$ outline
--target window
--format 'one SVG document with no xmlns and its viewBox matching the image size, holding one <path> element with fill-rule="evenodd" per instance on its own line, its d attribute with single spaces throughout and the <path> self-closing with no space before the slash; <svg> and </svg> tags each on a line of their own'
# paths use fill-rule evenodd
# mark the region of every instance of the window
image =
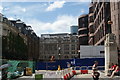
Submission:
<svg viewBox="0 0 120 80">
<path fill-rule="evenodd" d="M 115 9 L 115 1 L 114 3 L 113 7 L 114 5 L 114 11 Z"/>
<path fill-rule="evenodd" d="M 46 56 L 43 57 L 46 58 Z"/>
<path fill-rule="evenodd" d="M 86 30 L 82 30 L 81 29 L 80 34 L 87 34 L 89 32 Z"/>
<path fill-rule="evenodd" d="M 118 21 L 119 31 L 120 29 L 120 14 L 118 14 Z"/>
<path fill-rule="evenodd" d="M 57 45 L 55 45 L 57 44 L 53 45 L 53 50 L 57 50 Z"/>
<path fill-rule="evenodd" d="M 67 56 L 65 56 L 65 58 L 70 58 Z"/>
<path fill-rule="evenodd" d="M 69 52 L 65 52 L 65 54 L 69 54 Z"/>
<path fill-rule="evenodd" d="M 103 7 L 102 9 L 102 14 L 101 12 L 102 19 L 103 21 Z"/>
<path fill-rule="evenodd" d="M 116 25 L 116 17 L 114 14 L 114 25 L 115 27 Z M 115 28 L 116 31 L 116 26 Z"/>
<path fill-rule="evenodd" d="M 64 50 L 69 50 L 69 45 L 65 44 L 64 46 Z"/>
<path fill-rule="evenodd" d="M 83 24 L 82 27 L 85 27 L 85 24 Z"/>
<path fill-rule="evenodd" d="M 120 7 L 119 3 L 120 3 L 120 2 L 118 2 L 117 1 L 118 10 Z"/>
<path fill-rule="evenodd" d="M 70 49 L 75 50 L 75 45 L 70 46 L 73 47 Z"/>
<path fill-rule="evenodd" d="M 75 51 L 72 51 L 72 54 L 75 54 Z"/>
<path fill-rule="evenodd" d="M 82 19 L 83 23 L 85 19 L 83 17 Z"/>
<path fill-rule="evenodd" d="M 77 40 L 73 39 L 72 38 L 71 42 L 75 42 Z"/>
<path fill-rule="evenodd" d="M 74 56 L 71 57 L 74 58 Z"/>
<path fill-rule="evenodd" d="M 119 44 L 120 42 L 120 34 L 119 36 Z"/>
<path fill-rule="evenodd" d="M 104 54 L 104 51 L 100 51 L 100 54 Z"/>
</svg>

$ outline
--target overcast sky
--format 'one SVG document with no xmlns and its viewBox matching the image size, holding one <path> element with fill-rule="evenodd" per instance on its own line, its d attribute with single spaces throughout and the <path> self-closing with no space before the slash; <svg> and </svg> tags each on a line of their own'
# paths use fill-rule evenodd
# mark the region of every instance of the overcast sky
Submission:
<svg viewBox="0 0 120 80">
<path fill-rule="evenodd" d="M 28 25 L 32 26 L 32 28 L 39 37 L 41 34 L 52 33 L 69 33 L 70 31 L 70 26 L 73 25 L 78 25 L 78 17 L 83 14 L 87 14 L 88 13 L 89 3 L 90 2 L 73 2 L 59 1 L 55 1 L 53 2 L 2 2 L 2 5 L 0 5 L 0 12 L 2 12 L 8 19 L 12 19 L 12 20 L 16 19 L 20 19 Z"/>
</svg>

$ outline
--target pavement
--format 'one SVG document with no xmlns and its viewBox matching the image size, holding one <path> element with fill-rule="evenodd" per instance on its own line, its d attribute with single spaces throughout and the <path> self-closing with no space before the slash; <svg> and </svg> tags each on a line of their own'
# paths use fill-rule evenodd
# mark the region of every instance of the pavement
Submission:
<svg viewBox="0 0 120 80">
<path fill-rule="evenodd" d="M 48 79 L 46 80 L 50 79 L 49 80 L 62 80 L 62 78 L 61 78 L 56 75 L 56 71 L 44 70 L 38 70 L 40 71 L 36 71 L 36 73 L 31 76 L 23 76 L 19 78 L 15 79 L 12 80 L 35 80 L 35 74 L 43 74 L 45 79 L 42 80 Z M 92 71 L 89 71 L 88 74 L 80 74 L 80 73 L 76 75 L 75 75 L 69 80 L 93 80 L 92 75 Z M 100 75 L 100 79 L 98 80 L 120 80 L 120 76 L 115 76 L 112 78 L 111 78 L 107 76 L 104 75 L 106 74 L 102 71 L 99 71 Z M 78 70 L 78 72 L 79 72 L 79 71 Z M 58 78 L 59 79 L 57 79 L 57 78 Z"/>
<path fill-rule="evenodd" d="M 24 76 L 14 79 L 11 80 L 35 80 L 35 74 L 32 74 L 32 76 Z"/>
<path fill-rule="evenodd" d="M 12 79 L 12 80 L 35 80 L 35 74 L 43 74 L 43 77 L 44 79 L 43 80 L 48 80 L 49 79 L 49 80 L 56 80 L 56 79 L 58 80 L 61 80 L 59 74 L 57 73 L 57 71 L 51 71 L 51 70 L 39 70 L 39 71 L 35 71 L 35 74 L 32 75 L 32 76 L 23 76 L 15 79 Z M 58 79 L 57 78 L 58 78 Z"/>
<path fill-rule="evenodd" d="M 79 80 L 77 79 L 82 80 L 93 80 L 92 76 L 92 72 L 90 70 L 88 74 L 78 74 L 72 77 L 71 80 Z M 102 71 L 99 71 L 100 75 L 99 80 L 120 80 L 120 76 L 115 76 L 112 78 L 111 78 L 107 76 L 104 75 L 106 74 Z"/>
</svg>

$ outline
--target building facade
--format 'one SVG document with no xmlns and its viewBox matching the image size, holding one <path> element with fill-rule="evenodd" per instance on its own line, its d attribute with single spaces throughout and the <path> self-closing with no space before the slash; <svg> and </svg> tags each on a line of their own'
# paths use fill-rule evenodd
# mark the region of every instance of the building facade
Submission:
<svg viewBox="0 0 120 80">
<path fill-rule="evenodd" d="M 2 36 L 2 58 L 6 59 L 19 60 L 36 60 L 38 59 L 39 51 L 39 38 L 34 32 L 31 28 L 30 30 L 30 26 L 28 26 L 23 22 L 19 20 L 12 20 L 14 21 L 9 20 L 5 17 L 2 15 L 1 14 L 0 19 L 2 16 L 2 21 L 0 22 L 2 31 L 1 30 L 2 34 L 1 32 Z"/>
<path fill-rule="evenodd" d="M 40 44 L 39 42 L 40 46 L 39 50 L 40 48 L 40 52 L 39 55 L 40 53 L 39 59 L 42 60 L 50 60 L 51 56 L 54 56 L 56 60 L 61 59 L 70 59 L 78 57 L 78 39 L 77 35 L 74 35 L 66 33 L 62 33 L 60 34 L 42 34 L 40 38 Z"/>
<path fill-rule="evenodd" d="M 31 26 L 27 26 L 25 23 L 20 20 L 10 20 L 16 27 L 19 31 L 19 32 L 27 37 L 27 44 L 28 52 L 27 50 L 28 54 L 27 53 L 28 57 L 29 60 L 33 60 L 37 61 L 38 60 L 39 50 L 39 38 L 36 34 L 32 29 Z"/>
<path fill-rule="evenodd" d="M 89 37 L 88 44 L 90 45 L 94 45 L 94 6 L 92 2 L 89 7 L 89 10 L 88 21 L 89 25 L 88 23 L 89 34 L 88 32 L 89 35 Z"/>
<path fill-rule="evenodd" d="M 11 22 L 5 17 L 3 17 L 3 19 L 1 23 L 2 23 L 2 57 L 6 59 L 17 59 L 22 60 L 23 58 L 23 60 L 27 59 L 27 37 L 21 33 L 19 31 L 12 22 Z"/>
<path fill-rule="evenodd" d="M 119 61 L 120 63 L 120 1 L 118 0 L 118 2 L 116 1 L 110 0 L 110 2 L 96 2 L 92 1 L 90 6 L 89 9 L 89 45 L 105 45 L 106 34 L 111 33 L 115 34 L 116 38 L 117 48 L 118 46 Z M 92 17 L 93 15 L 93 21 L 92 19 L 91 15 Z M 92 35 L 90 34 L 93 33 Z"/>
<path fill-rule="evenodd" d="M 88 41 L 89 37 L 88 32 L 89 32 L 88 25 L 88 14 L 83 14 L 85 15 L 81 15 L 78 19 L 78 37 L 79 41 L 78 45 L 79 43 L 78 50 L 79 56 L 78 56 L 80 59 L 80 46 L 83 45 L 88 45 Z"/>
<path fill-rule="evenodd" d="M 78 33 L 78 26 L 70 26 L 71 32 L 71 34 L 73 34 L 77 35 Z"/>
<path fill-rule="evenodd" d="M 88 15 L 87 14 L 85 15 L 81 15 L 78 19 L 78 35 L 79 41 L 79 45 L 88 45 Z"/>
<path fill-rule="evenodd" d="M 118 46 L 119 51 L 120 49 L 120 32 L 119 34 L 120 26 L 120 1 L 118 2 L 112 2 L 114 1 L 108 2 L 93 2 L 95 1 L 91 2 L 89 9 L 89 20 L 88 18 L 89 22 L 89 45 L 104 45 L 105 35 L 109 33 L 111 33 L 115 34 L 116 38 L 116 42 Z"/>
<path fill-rule="evenodd" d="M 109 33 L 111 33 L 111 25 L 107 23 L 109 22 L 107 21 L 111 21 L 111 15 L 110 6 L 110 2 L 92 2 L 90 7 L 89 10 L 89 32 L 90 30 L 89 35 L 89 44 L 92 45 L 104 45 L 105 35 Z"/>
<path fill-rule="evenodd" d="M 116 41 L 119 51 L 120 49 L 120 1 L 118 2 L 112 2 L 110 3 L 111 15 L 111 22 L 112 20 L 111 28 L 113 35 L 114 33 L 116 37 Z"/>
</svg>

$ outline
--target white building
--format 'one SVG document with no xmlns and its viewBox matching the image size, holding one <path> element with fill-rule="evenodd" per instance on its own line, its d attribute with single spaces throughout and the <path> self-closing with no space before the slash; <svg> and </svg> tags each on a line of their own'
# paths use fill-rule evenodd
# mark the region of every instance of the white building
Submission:
<svg viewBox="0 0 120 80">
<path fill-rule="evenodd" d="M 104 58 L 104 46 L 80 46 L 80 58 Z"/>
</svg>

